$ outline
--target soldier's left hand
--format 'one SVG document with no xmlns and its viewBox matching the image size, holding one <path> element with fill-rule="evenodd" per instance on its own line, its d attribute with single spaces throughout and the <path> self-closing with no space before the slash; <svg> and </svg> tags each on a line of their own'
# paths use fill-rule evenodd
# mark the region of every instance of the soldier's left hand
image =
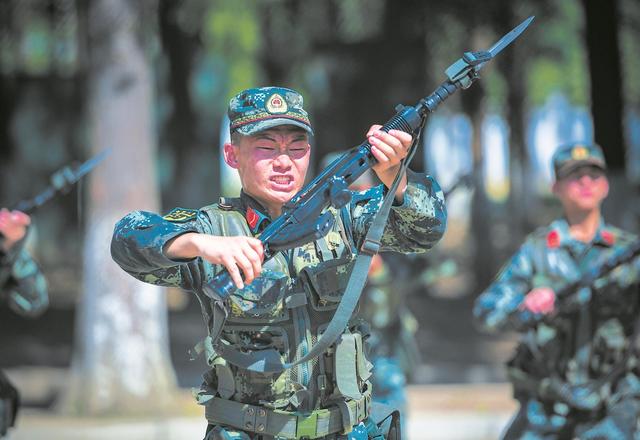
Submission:
<svg viewBox="0 0 640 440">
<path fill-rule="evenodd" d="M 555 293 L 551 288 L 543 287 L 532 289 L 525 297 L 521 307 L 533 313 L 549 314 L 555 310 Z"/>
<path fill-rule="evenodd" d="M 392 168 L 395 172 L 401 160 L 406 157 L 412 142 L 412 135 L 398 130 L 390 130 L 388 133 L 381 130 L 382 125 L 372 125 L 368 131 L 367 138 L 371 146 L 371 151 L 378 162 L 372 169 L 378 174 L 386 172 Z"/>
<path fill-rule="evenodd" d="M 3 207 L 0 211 L 0 232 L 4 236 L 4 240 L 2 242 L 3 251 L 8 251 L 12 246 L 23 238 L 26 234 L 27 228 L 31 221 L 30 217 L 25 213 L 18 211 L 10 211 Z"/>
<path fill-rule="evenodd" d="M 367 133 L 368 140 L 371 145 L 371 152 L 378 162 L 372 168 L 382 182 L 388 187 L 390 187 L 399 169 L 400 163 L 407 155 L 412 143 L 412 135 L 398 130 L 390 130 L 388 133 L 381 130 L 382 125 L 372 125 Z M 398 195 L 404 192 L 406 180 L 399 185 Z"/>
</svg>

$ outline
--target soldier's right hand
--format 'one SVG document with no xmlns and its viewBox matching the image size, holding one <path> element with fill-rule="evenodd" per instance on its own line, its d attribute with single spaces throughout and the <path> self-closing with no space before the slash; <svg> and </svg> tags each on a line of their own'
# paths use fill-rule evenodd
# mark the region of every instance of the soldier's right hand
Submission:
<svg viewBox="0 0 640 440">
<path fill-rule="evenodd" d="M 245 283 L 249 284 L 261 273 L 264 254 L 262 243 L 259 239 L 243 236 L 234 236 L 230 237 L 193 233 L 188 233 L 179 236 L 167 243 L 164 253 L 170 258 L 189 258 L 200 257 L 214 264 L 222 265 L 226 268 L 235 284 L 239 289 L 243 288 Z"/>
<path fill-rule="evenodd" d="M 0 232 L 4 238 L 2 245 L 4 251 L 8 252 L 14 244 L 23 239 L 26 234 L 28 226 L 31 222 L 29 215 L 19 211 L 10 211 L 3 207 L 0 211 Z"/>
<path fill-rule="evenodd" d="M 521 307 L 522 308 L 533 313 L 548 314 L 554 311 L 555 307 L 555 301 L 556 297 L 555 293 L 551 288 L 545 287 L 533 288 L 525 297 Z"/>
</svg>

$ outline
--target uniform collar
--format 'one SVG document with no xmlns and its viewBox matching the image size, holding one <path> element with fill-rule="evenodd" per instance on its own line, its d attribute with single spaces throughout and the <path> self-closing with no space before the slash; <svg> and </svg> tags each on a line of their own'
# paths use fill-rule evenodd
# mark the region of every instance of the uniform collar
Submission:
<svg viewBox="0 0 640 440">
<path fill-rule="evenodd" d="M 576 240 L 570 234 L 569 226 L 567 221 L 564 217 L 553 222 L 546 238 L 548 248 L 556 248 L 565 246 L 569 246 L 576 243 Z M 591 244 L 609 247 L 614 246 L 617 239 L 617 237 L 614 230 L 604 222 L 604 219 L 602 219 Z"/>
<path fill-rule="evenodd" d="M 266 209 L 254 198 L 243 191 L 241 191 L 240 198 L 242 211 L 249 226 L 252 233 L 256 234 L 262 231 L 271 221 Z"/>
</svg>

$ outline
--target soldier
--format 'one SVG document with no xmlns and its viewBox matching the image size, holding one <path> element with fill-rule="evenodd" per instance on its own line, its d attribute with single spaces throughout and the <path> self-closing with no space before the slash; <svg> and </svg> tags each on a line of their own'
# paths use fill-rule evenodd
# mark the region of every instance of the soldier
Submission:
<svg viewBox="0 0 640 440">
<path fill-rule="evenodd" d="M 211 332 L 211 300 L 202 293 L 202 285 L 226 267 L 238 289 L 230 298 L 230 311 L 221 336 L 225 354 L 211 350 L 211 340 L 206 341 L 208 370 L 198 397 L 199 402 L 205 405 L 208 424 L 206 439 L 238 439 L 305 438 L 348 439 L 385 438 L 370 418 L 370 365 L 363 352 L 364 327 L 353 320 L 341 338 L 319 357 L 279 373 L 262 373 L 240 367 L 226 354 L 231 347 L 246 356 L 259 355 L 263 349 L 277 349 L 284 361 L 294 361 L 308 353 L 330 321 L 345 289 L 356 252 L 385 192 L 382 185 L 360 194 L 356 193 L 350 204 L 340 210 L 331 210 L 336 221 L 331 231 L 322 239 L 277 254 L 262 266 L 262 243 L 256 238 L 269 222 L 281 214 L 282 207 L 303 185 L 310 157 L 309 138 L 313 133 L 301 95 L 292 90 L 278 87 L 262 87 L 243 91 L 230 101 L 228 112 L 230 121 L 231 142 L 224 145 L 225 162 L 239 171 L 242 187 L 240 198 L 226 199 L 198 210 L 178 208 L 163 217 L 149 212 L 133 212 L 116 224 L 112 245 L 113 258 L 125 271 L 145 282 L 168 286 L 178 286 L 195 294 L 200 301 L 207 328 Z M 403 252 L 423 252 L 439 240 L 445 230 L 446 216 L 441 189 L 430 176 L 411 173 L 401 181 L 382 241 L 382 249 Z M 378 163 L 373 169 L 385 186 L 390 186 L 411 143 L 411 135 L 397 131 L 383 132 L 373 125 L 367 134 Z"/>
<path fill-rule="evenodd" d="M 577 280 L 590 268 L 630 245 L 638 237 L 606 224 L 601 213 L 601 205 L 609 190 L 603 153 L 597 145 L 573 144 L 559 147 L 551 159 L 556 179 L 551 189 L 563 206 L 564 216 L 531 234 L 492 284 L 475 302 L 474 316 L 483 328 L 492 331 L 512 329 L 524 333 L 514 358 L 508 363 L 508 371 L 520 409 L 505 432 L 503 438 L 552 439 L 576 438 L 585 439 L 631 439 L 638 435 L 637 428 L 640 411 L 640 381 L 638 375 L 638 358 L 635 346 L 640 308 L 638 284 L 640 277 L 640 263 L 638 259 L 624 265 L 563 301 L 555 297 L 561 287 Z"/>
<path fill-rule="evenodd" d="M 48 299 L 46 282 L 37 265 L 24 248 L 24 239 L 31 220 L 28 215 L 19 211 L 12 211 L 2 208 L 0 212 L 0 299 L 7 302 L 12 310 L 21 315 L 29 317 L 36 317 L 42 313 L 48 305 Z M 6 376 L 0 370 L 0 438 L 6 434 L 8 429 L 14 425 L 18 406 L 19 397 L 17 391 Z"/>
</svg>

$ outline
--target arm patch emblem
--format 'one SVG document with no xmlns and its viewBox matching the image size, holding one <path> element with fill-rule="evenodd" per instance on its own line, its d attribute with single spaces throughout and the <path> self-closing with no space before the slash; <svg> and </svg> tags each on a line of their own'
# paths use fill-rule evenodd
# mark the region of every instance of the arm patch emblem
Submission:
<svg viewBox="0 0 640 440">
<path fill-rule="evenodd" d="M 163 217 L 163 219 L 171 222 L 178 223 L 183 223 L 192 220 L 196 218 L 198 212 L 197 210 L 182 208 L 175 208 Z"/>
</svg>

